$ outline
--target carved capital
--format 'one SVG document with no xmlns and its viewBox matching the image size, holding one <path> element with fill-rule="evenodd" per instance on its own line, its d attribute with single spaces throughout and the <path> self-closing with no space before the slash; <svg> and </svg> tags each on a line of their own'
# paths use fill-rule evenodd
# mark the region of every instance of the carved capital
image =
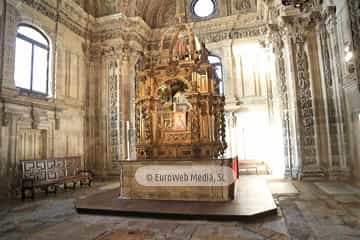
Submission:
<svg viewBox="0 0 360 240">
<path fill-rule="evenodd" d="M 334 6 L 327 6 L 321 13 L 321 19 L 323 23 L 325 26 L 326 30 L 330 33 L 334 33 L 336 30 L 336 23 L 337 25 L 336 16 L 336 7 Z"/>
<path fill-rule="evenodd" d="M 279 25 L 269 24 L 268 27 L 269 39 L 272 44 L 274 52 L 277 53 L 278 53 L 282 50 L 284 46 L 283 37 L 285 34 L 285 33 L 284 29 L 278 26 Z"/>
<path fill-rule="evenodd" d="M 122 61 L 124 61 L 128 62 L 130 58 L 130 55 L 128 50 L 127 49 L 123 49 L 123 51 L 121 55 L 122 57 Z"/>
<path fill-rule="evenodd" d="M 325 20 L 329 18 L 333 18 L 336 17 L 336 7 L 334 6 L 329 6 L 325 8 L 324 8 L 322 12 L 321 13 L 322 18 Z"/>
</svg>

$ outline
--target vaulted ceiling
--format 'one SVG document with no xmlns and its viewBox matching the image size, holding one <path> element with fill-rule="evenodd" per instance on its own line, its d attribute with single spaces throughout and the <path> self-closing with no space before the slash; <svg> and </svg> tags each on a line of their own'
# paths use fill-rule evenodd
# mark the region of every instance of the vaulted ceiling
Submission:
<svg viewBox="0 0 360 240">
<path fill-rule="evenodd" d="M 152 27 L 157 27 L 164 26 L 170 24 L 174 24 L 176 21 L 176 0 L 137 0 L 135 15 L 137 16 L 141 16 L 144 20 L 148 24 Z"/>
<path fill-rule="evenodd" d="M 184 6 L 188 21 L 193 20 L 189 16 L 191 11 L 189 11 L 192 0 L 73 0 L 75 1 L 90 14 L 96 17 L 101 17 L 121 12 L 126 14 L 128 16 L 140 16 L 152 28 L 165 26 L 176 22 L 176 8 L 178 3 Z M 256 11 L 259 0 L 217 0 L 217 13 L 215 17 L 228 16 L 228 15 L 241 14 L 248 12 L 252 12 Z"/>
</svg>

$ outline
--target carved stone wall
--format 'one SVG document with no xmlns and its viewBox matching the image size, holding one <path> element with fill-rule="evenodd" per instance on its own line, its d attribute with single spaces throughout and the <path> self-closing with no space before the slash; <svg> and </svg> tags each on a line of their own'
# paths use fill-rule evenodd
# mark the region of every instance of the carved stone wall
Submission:
<svg viewBox="0 0 360 240">
<path fill-rule="evenodd" d="M 94 171 L 99 174 L 104 175 L 119 175 L 119 161 L 128 159 L 134 157 L 135 145 L 134 131 L 135 123 L 135 109 L 134 105 L 135 91 L 135 66 L 139 52 L 142 52 L 145 47 L 148 40 L 149 32 L 149 28 L 142 22 L 137 19 L 130 19 L 126 17 L 117 15 L 99 18 L 97 23 L 94 27 L 89 51 L 90 65 L 96 67 L 90 71 L 90 84 L 88 102 L 89 100 L 88 111 L 91 116 L 89 120 L 88 130 L 92 137 L 88 141 L 90 145 L 95 147 L 96 151 L 90 151 L 88 158 Z"/>
<path fill-rule="evenodd" d="M 0 76 L 1 90 L 1 106 L 0 117 L 1 121 L 0 134 L 1 149 L 0 154 L 0 175 L 1 189 L 0 194 L 16 193 L 18 170 L 18 164 L 20 160 L 70 156 L 82 156 L 82 165 L 86 166 L 84 157 L 84 125 L 86 78 L 87 67 L 82 45 L 85 40 L 79 31 L 74 32 L 68 23 L 73 19 L 59 18 L 61 12 L 73 6 L 80 16 L 85 13 L 80 9 L 76 9 L 76 5 L 67 2 L 62 5 L 52 6 L 51 4 L 43 5 L 43 2 L 33 1 L 6 1 L 6 15 L 1 14 L 2 21 L 4 42 L 0 41 L 5 46 L 2 59 L 3 63 Z M 42 30 L 50 42 L 50 66 L 49 77 L 51 84 L 50 88 L 52 92 L 49 98 L 24 95 L 15 87 L 14 77 L 15 53 L 15 41 L 17 25 L 21 23 L 28 23 Z M 80 20 L 76 27 L 84 30 Z"/>
<path fill-rule="evenodd" d="M 296 78 L 297 90 L 297 101 L 299 112 L 300 129 L 302 137 L 301 136 L 302 157 L 303 165 L 311 165 L 316 163 L 316 149 L 314 120 L 313 99 L 313 95 L 311 87 L 309 66 L 308 57 L 304 47 L 305 41 L 305 37 L 301 31 L 297 32 L 292 40 L 295 47 L 296 70 L 297 74 Z"/>
<path fill-rule="evenodd" d="M 110 141 L 110 151 L 111 161 L 116 164 L 120 158 L 120 130 L 119 107 L 119 95 L 120 87 L 119 89 L 120 75 L 120 64 L 118 60 L 109 61 L 108 65 L 109 91 L 109 112 L 110 114 L 109 119 L 110 131 L 109 129 Z"/>
<path fill-rule="evenodd" d="M 319 37 L 321 44 L 322 59 L 324 98 L 326 99 L 325 106 L 325 111 L 327 115 L 324 123 L 327 124 L 328 130 L 329 171 L 329 175 L 335 176 L 343 173 L 348 174 L 348 157 L 349 155 L 345 139 L 346 135 L 346 125 L 344 125 L 345 109 L 343 99 L 344 94 L 341 86 L 343 81 L 344 75 L 341 70 L 339 49 L 340 43 L 337 36 L 337 27 L 341 26 L 341 22 L 337 22 L 336 15 L 336 7 L 328 7 L 323 10 L 321 20 L 319 24 L 320 32 Z"/>
<path fill-rule="evenodd" d="M 8 189 L 16 173 L 16 164 L 21 157 L 82 155 L 85 165 L 100 174 L 118 174 L 116 161 L 134 157 L 135 141 L 135 64 L 140 56 L 151 59 L 151 65 L 161 60 L 158 47 L 164 32 L 170 31 L 177 15 L 185 16 L 184 20 L 192 23 L 194 31 L 200 41 L 205 42 L 210 51 L 221 57 L 223 63 L 226 101 L 234 108 L 250 95 L 238 95 L 241 82 L 238 78 L 239 60 L 233 50 L 234 46 L 245 41 L 259 41 L 265 44 L 270 40 L 274 45 L 277 67 L 277 78 L 275 82 L 277 95 L 271 98 L 271 86 L 257 90 L 254 96 L 268 100 L 270 107 L 274 101 L 279 101 L 283 132 L 286 165 L 289 175 L 296 177 L 305 175 L 318 176 L 326 175 L 347 176 L 351 165 L 353 174 L 360 179 L 359 116 L 360 112 L 359 67 L 359 5 L 358 0 L 314 1 L 311 8 L 306 8 L 304 12 L 282 6 L 279 1 L 218 0 L 218 12 L 206 21 L 193 21 L 188 6 L 191 1 L 149 0 L 130 0 L 84 1 L 8 0 L 0 2 L 0 82 L 1 86 L 0 107 L 0 157 L 0 179 L 10 179 L 10 181 L 0 181 Z M 31 23 L 43 30 L 51 41 L 51 74 L 53 94 L 56 98 L 42 99 L 20 95 L 14 84 L 14 66 L 16 26 L 21 22 Z M 354 58 L 348 62 L 343 61 L 347 45 L 354 53 Z M 304 29 L 296 28 L 296 18 L 307 23 Z M 23 152 L 17 145 L 30 145 Z M 277 30 L 267 28 L 268 24 L 275 25 Z M 39 139 L 46 134 L 46 144 Z M 32 142 L 38 142 L 38 146 L 32 146 Z M 336 4 L 336 9 L 327 7 Z"/>
<path fill-rule="evenodd" d="M 285 156 L 290 164 L 285 167 L 292 167 L 288 171 L 292 177 L 304 178 L 325 177 L 349 177 L 349 146 L 354 146 L 354 142 L 348 136 L 349 127 L 346 123 L 347 119 L 345 107 L 344 82 L 346 82 L 346 65 L 342 47 L 347 40 L 346 15 L 342 11 L 337 15 L 336 8 L 328 5 L 334 4 L 325 0 L 323 3 L 315 2 L 310 6 L 301 11 L 274 4 L 269 7 L 269 18 L 278 23 L 278 28 L 286 30 L 287 34 L 282 34 L 283 38 L 288 38 L 284 42 L 285 55 L 275 49 L 279 63 L 284 56 L 285 63 L 278 64 L 279 77 L 281 80 L 281 72 L 286 72 L 288 85 L 286 90 L 288 98 L 288 117 L 283 117 L 289 125 L 288 136 L 284 135 L 285 145 Z M 342 5 L 338 8 L 344 11 L 345 7 Z M 286 130 L 286 123 L 282 127 Z M 291 155 L 286 155 L 287 151 Z M 288 145 L 289 140 L 292 144 Z"/>
<path fill-rule="evenodd" d="M 360 179 L 360 137 L 360 86 L 360 73 L 359 69 L 360 63 L 360 39 L 359 28 L 360 24 L 359 19 L 359 1 L 348 0 L 346 1 L 338 1 L 334 3 L 336 6 L 336 20 L 337 24 L 335 30 L 336 35 L 338 38 L 338 44 L 334 47 L 338 49 L 339 53 L 339 58 L 343 61 L 337 61 L 343 63 L 337 67 L 342 73 L 338 88 L 342 88 L 341 94 L 343 101 L 342 110 L 344 122 L 344 127 L 346 131 L 344 136 L 347 142 L 345 149 L 347 153 L 347 157 L 351 162 L 352 167 L 351 172 L 356 179 Z M 347 61 L 342 60 L 349 49 L 353 53 L 353 57 Z"/>
<path fill-rule="evenodd" d="M 292 164 L 291 143 L 290 132 L 289 104 L 288 89 L 288 76 L 286 66 L 286 57 L 284 51 L 284 42 L 283 38 L 284 34 L 284 29 L 273 25 L 269 25 L 270 31 L 270 38 L 273 48 L 274 53 L 276 57 L 276 62 L 277 80 L 275 84 L 276 85 L 277 95 L 274 97 L 279 99 L 279 107 L 282 131 L 283 143 L 283 151 L 285 163 L 285 175 L 291 178 Z"/>
<path fill-rule="evenodd" d="M 356 61 L 356 69 L 358 70 L 354 70 L 357 72 L 358 85 L 359 91 L 360 91 L 360 40 L 360 17 L 359 19 L 360 11 L 360 2 L 355 0 L 348 0 L 348 7 L 350 15 L 351 29 L 353 40 L 352 42 Z"/>
</svg>

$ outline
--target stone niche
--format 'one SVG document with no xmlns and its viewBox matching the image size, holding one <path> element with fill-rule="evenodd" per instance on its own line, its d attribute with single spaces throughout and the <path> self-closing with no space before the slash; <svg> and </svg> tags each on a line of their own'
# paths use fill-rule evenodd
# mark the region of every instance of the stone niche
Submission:
<svg viewBox="0 0 360 240">
<path fill-rule="evenodd" d="M 224 104 L 226 99 L 219 92 L 219 81 L 213 67 L 208 61 L 208 52 L 204 44 L 201 44 L 187 25 L 180 24 L 163 36 L 160 47 L 160 55 L 157 60 L 148 61 L 146 56 L 141 57 L 137 65 L 136 94 L 136 117 L 137 143 L 136 147 L 137 159 L 132 161 L 125 161 L 121 163 L 121 186 L 120 197 L 125 198 L 175 200 L 227 201 L 233 198 L 233 184 L 228 186 L 174 187 L 170 186 L 152 187 L 141 186 L 135 179 L 136 170 L 144 166 L 156 165 L 177 167 L 200 165 L 204 167 L 221 166 L 232 167 L 232 159 L 221 159 L 226 148 L 225 135 Z"/>
</svg>

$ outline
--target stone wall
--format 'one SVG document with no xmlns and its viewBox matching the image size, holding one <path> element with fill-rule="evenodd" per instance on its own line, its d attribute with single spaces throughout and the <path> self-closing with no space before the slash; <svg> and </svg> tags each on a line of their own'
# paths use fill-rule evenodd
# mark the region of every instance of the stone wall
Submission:
<svg viewBox="0 0 360 240">
<path fill-rule="evenodd" d="M 339 24 L 337 30 L 339 38 L 339 49 L 341 58 L 345 59 L 346 47 L 354 54 L 353 58 L 347 62 L 343 61 L 340 66 L 343 74 L 343 79 L 342 86 L 344 90 L 344 102 L 346 110 L 345 123 L 349 132 L 347 136 L 348 142 L 347 149 L 349 152 L 349 157 L 351 160 L 352 172 L 354 177 L 358 180 L 360 179 L 360 72 L 359 68 L 360 64 L 360 31 L 359 12 L 360 6 L 359 1 L 353 0 L 349 0 L 347 1 L 340 1 L 336 3 L 337 11 L 337 20 Z"/>
<path fill-rule="evenodd" d="M 137 61 L 145 56 L 154 63 L 162 60 L 159 51 L 161 38 L 165 32 L 171 32 L 174 14 L 185 17 L 184 21 L 189 21 L 200 40 L 206 43 L 211 52 L 221 57 L 224 67 L 225 93 L 230 124 L 232 114 L 239 106 L 268 105 L 274 117 L 281 119 L 285 161 L 288 177 L 347 177 L 351 171 L 353 176 L 360 178 L 360 119 L 359 73 L 356 69 L 359 63 L 358 34 L 359 26 L 356 9 L 357 0 L 326 1 L 322 3 L 313 0 L 304 12 L 282 6 L 280 1 L 255 1 L 237 0 L 219 1 L 218 11 L 214 17 L 205 21 L 194 20 L 188 10 L 190 1 L 168 1 L 169 8 L 156 4 L 148 11 L 137 7 L 141 1 L 114 1 L 117 12 L 92 13 L 103 9 L 86 9 L 85 1 L 55 0 L 9 0 L 0 2 L 0 121 L 0 189 L 6 193 L 16 184 L 18 162 L 23 159 L 58 157 L 73 155 L 82 156 L 84 166 L 93 170 L 100 175 L 118 174 L 120 160 L 135 158 L 134 118 L 135 68 Z M 19 23 L 29 23 L 39 28 L 50 39 L 52 96 L 48 99 L 21 95 L 14 82 L 14 66 L 16 27 Z M 276 59 L 276 76 L 268 76 L 271 81 L 259 83 L 254 89 L 254 81 L 245 81 L 239 75 L 240 57 L 233 50 L 245 42 L 256 42 L 268 49 L 272 49 Z M 348 63 L 344 61 L 346 46 L 356 54 Z M 164 16 L 158 17 L 158 13 L 165 11 Z M 91 3 L 99 5 L 99 0 Z"/>
<path fill-rule="evenodd" d="M 90 166 L 98 175 L 119 175 L 119 164 L 120 160 L 135 159 L 135 140 L 134 136 L 135 118 L 135 66 L 139 58 L 141 52 L 144 52 L 150 35 L 150 28 L 139 18 L 129 18 L 119 14 L 98 18 L 96 23 L 93 27 L 91 42 L 89 46 L 89 68 L 88 109 L 89 120 L 88 125 L 88 141 L 89 147 L 87 153 L 87 158 Z"/>
<path fill-rule="evenodd" d="M 74 13 L 71 17 L 84 19 L 88 16 L 81 8 L 69 1 L 63 2 L 53 0 L 45 3 L 28 1 L 5 1 L 1 6 L 1 42 L 4 46 L 0 79 L 1 85 L 1 98 L 0 117 L 1 121 L 0 134 L 0 193 L 15 193 L 19 171 L 19 160 L 52 158 L 53 157 L 82 156 L 82 165 L 85 165 L 84 153 L 86 144 L 84 136 L 86 92 L 87 86 L 87 61 L 82 46 L 86 41 L 81 31 L 75 32 L 70 23 L 76 21 L 78 30 L 87 27 L 80 21 L 65 17 L 64 13 Z M 50 42 L 50 66 L 49 77 L 52 91 L 49 97 L 38 97 L 21 94 L 14 81 L 15 49 L 17 25 L 21 23 L 29 24 L 37 28 L 47 36 Z"/>
<path fill-rule="evenodd" d="M 356 126 L 358 120 L 354 120 L 354 105 L 350 100 L 359 102 L 357 96 L 356 83 L 355 79 L 349 80 L 348 70 L 350 65 L 344 59 L 345 47 L 352 39 L 349 23 L 349 17 L 347 5 L 347 1 L 336 1 L 336 7 L 331 0 L 322 3 L 317 1 L 309 2 L 302 11 L 291 7 L 283 7 L 278 0 L 270 3 L 267 18 L 275 25 L 270 25 L 270 39 L 274 48 L 277 58 L 278 83 L 280 91 L 280 102 L 285 111 L 282 117 L 284 134 L 287 175 L 298 178 L 316 178 L 320 177 L 341 178 L 351 176 L 352 164 L 357 158 L 356 153 L 358 148 Z"/>
</svg>

